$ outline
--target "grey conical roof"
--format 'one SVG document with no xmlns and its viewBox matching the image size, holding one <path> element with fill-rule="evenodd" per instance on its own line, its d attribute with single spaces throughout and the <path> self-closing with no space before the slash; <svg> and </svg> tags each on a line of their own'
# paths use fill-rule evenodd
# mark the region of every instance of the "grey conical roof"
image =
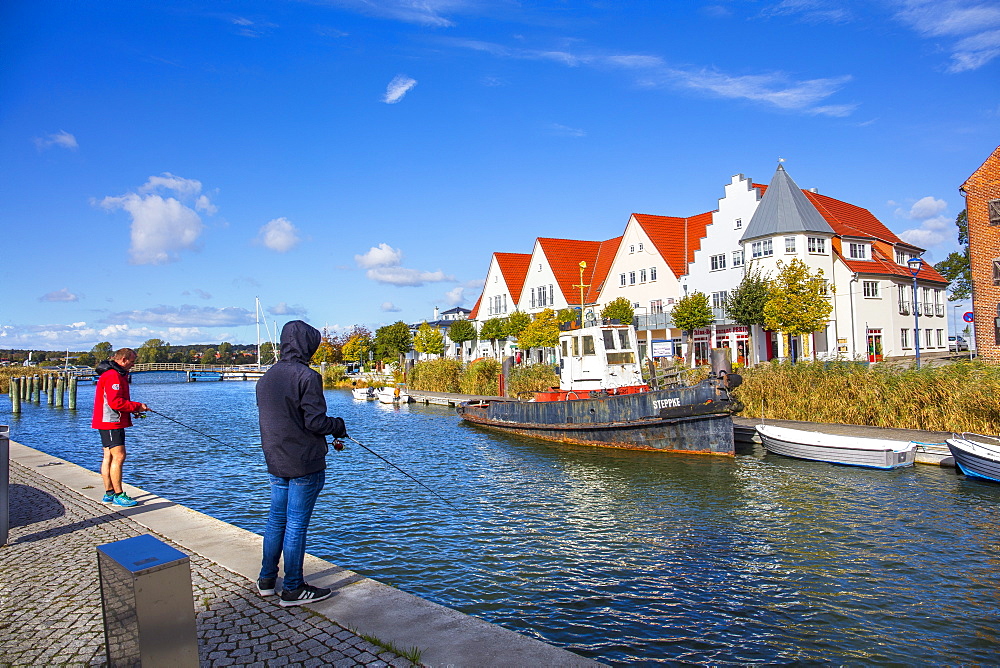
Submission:
<svg viewBox="0 0 1000 668">
<path fill-rule="evenodd" d="M 834 234 L 833 229 L 785 171 L 780 163 L 774 175 L 741 239 L 744 242 L 753 239 L 791 233 L 812 232 Z"/>
</svg>

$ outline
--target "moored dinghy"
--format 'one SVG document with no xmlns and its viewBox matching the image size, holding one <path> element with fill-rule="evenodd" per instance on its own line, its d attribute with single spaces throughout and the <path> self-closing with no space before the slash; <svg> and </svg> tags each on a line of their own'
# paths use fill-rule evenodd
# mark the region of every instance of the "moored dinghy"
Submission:
<svg viewBox="0 0 1000 668">
<path fill-rule="evenodd" d="M 771 453 L 801 459 L 853 466 L 882 469 L 892 469 L 914 465 L 917 446 L 916 442 L 837 435 L 768 425 L 757 425 L 756 429 L 766 450 Z"/>
<path fill-rule="evenodd" d="M 1000 482 L 1000 439 L 977 434 L 963 433 L 961 437 L 951 438 L 946 441 L 960 471 L 967 476 L 985 479 L 995 482 Z M 994 442 L 990 444 L 984 443 L 977 440 L 972 440 L 973 437 L 977 439 L 986 439 Z"/>
</svg>

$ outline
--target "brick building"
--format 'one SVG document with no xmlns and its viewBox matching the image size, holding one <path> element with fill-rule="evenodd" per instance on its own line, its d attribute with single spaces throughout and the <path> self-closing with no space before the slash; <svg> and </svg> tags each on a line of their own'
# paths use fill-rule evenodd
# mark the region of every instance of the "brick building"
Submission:
<svg viewBox="0 0 1000 668">
<path fill-rule="evenodd" d="M 967 180 L 960 189 L 966 199 L 968 222 L 969 253 L 973 293 L 973 310 L 975 314 L 975 339 L 980 359 L 1000 364 L 1000 146 L 992 154 Z"/>
</svg>

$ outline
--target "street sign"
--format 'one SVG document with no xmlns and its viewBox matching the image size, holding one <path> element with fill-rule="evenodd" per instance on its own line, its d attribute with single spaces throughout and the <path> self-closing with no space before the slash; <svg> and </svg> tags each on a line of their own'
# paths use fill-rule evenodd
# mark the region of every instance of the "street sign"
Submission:
<svg viewBox="0 0 1000 668">
<path fill-rule="evenodd" d="M 972 312 L 966 312 L 963 316 L 963 320 L 970 323 L 974 321 L 974 313 Z"/>
</svg>

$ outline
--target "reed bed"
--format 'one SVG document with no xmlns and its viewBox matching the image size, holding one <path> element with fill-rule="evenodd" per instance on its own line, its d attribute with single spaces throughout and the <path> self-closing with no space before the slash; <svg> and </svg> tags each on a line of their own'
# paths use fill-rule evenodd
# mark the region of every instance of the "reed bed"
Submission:
<svg viewBox="0 0 1000 668">
<path fill-rule="evenodd" d="M 10 379 L 18 377 L 41 376 L 58 373 L 58 370 L 51 370 L 41 367 L 8 366 L 4 367 L 0 367 L 0 394 L 5 394 L 9 392 Z"/>
<path fill-rule="evenodd" d="M 769 363 L 741 370 L 744 384 L 733 392 L 745 405 L 743 416 L 807 421 L 954 432 L 1000 433 L 1000 367 L 974 361 L 918 369 L 876 365 L 870 367 L 852 362 L 827 362 Z"/>
<path fill-rule="evenodd" d="M 511 371 L 507 388 L 510 395 L 519 399 L 532 399 L 535 393 L 548 390 L 554 387 L 558 388 L 560 383 L 559 377 L 555 372 L 552 364 L 535 364 L 519 367 L 514 367 Z"/>
<path fill-rule="evenodd" d="M 437 392 L 460 393 L 463 364 L 457 360 L 445 358 L 424 361 L 414 365 L 408 376 L 408 384 L 411 389 Z"/>
</svg>

